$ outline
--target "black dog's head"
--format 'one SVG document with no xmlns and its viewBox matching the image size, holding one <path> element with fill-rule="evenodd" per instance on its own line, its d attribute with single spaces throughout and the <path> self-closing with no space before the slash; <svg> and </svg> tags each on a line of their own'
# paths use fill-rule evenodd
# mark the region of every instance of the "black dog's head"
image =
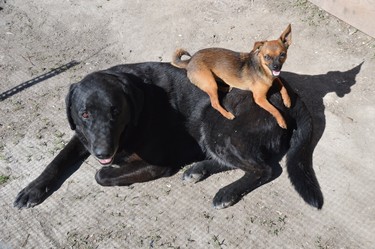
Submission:
<svg viewBox="0 0 375 249">
<path fill-rule="evenodd" d="M 125 75 L 116 74 L 109 71 L 104 71 L 91 74 L 84 78 L 81 82 L 71 85 L 69 92 L 66 98 L 66 107 L 68 119 L 71 127 L 77 134 L 81 141 L 92 155 L 95 156 L 102 165 L 108 165 L 112 163 L 114 156 L 118 149 L 121 135 L 129 125 L 136 125 L 143 105 L 143 95 L 141 91 L 133 85 Z"/>
</svg>

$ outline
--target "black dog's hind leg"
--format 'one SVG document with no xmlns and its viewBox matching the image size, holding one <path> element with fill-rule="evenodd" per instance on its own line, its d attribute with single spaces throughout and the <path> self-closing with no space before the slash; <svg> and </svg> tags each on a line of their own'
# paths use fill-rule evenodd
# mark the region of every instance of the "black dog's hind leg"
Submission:
<svg viewBox="0 0 375 249">
<path fill-rule="evenodd" d="M 214 208 L 219 209 L 225 208 L 231 206 L 240 201 L 242 197 L 258 187 L 266 183 L 272 179 L 272 169 L 270 166 L 263 164 L 255 164 L 254 163 L 255 167 L 250 167 L 251 169 L 250 171 L 248 167 L 238 167 L 245 170 L 245 175 L 236 181 L 224 187 L 218 191 L 213 200 L 213 204 Z"/>
<path fill-rule="evenodd" d="M 78 169 L 81 164 L 90 154 L 75 135 L 64 148 L 35 180 L 28 184 L 29 185 L 19 192 L 14 203 L 14 206 L 19 208 L 28 207 L 26 208 L 32 207 L 40 203 L 44 200 L 54 191 L 59 188 L 64 181 L 74 172 Z"/>
<path fill-rule="evenodd" d="M 151 165 L 141 160 L 133 161 L 123 166 L 119 167 L 115 167 L 107 166 L 109 167 L 104 167 L 97 172 L 95 176 L 97 183 L 103 186 L 126 186 L 130 185 L 134 183 L 145 182 L 164 177 L 170 176 L 174 174 L 179 170 L 178 168 L 166 167 Z"/>
<path fill-rule="evenodd" d="M 183 176 L 183 180 L 196 183 L 197 182 L 201 181 L 214 174 L 234 169 L 223 165 L 221 165 L 217 162 L 213 160 L 203 160 L 205 161 L 200 161 L 195 163 L 188 168 L 184 173 Z"/>
</svg>

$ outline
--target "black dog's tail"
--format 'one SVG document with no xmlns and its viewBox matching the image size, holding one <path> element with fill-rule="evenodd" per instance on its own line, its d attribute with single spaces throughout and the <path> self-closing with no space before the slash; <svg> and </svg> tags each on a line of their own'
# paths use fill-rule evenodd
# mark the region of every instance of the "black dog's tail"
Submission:
<svg viewBox="0 0 375 249">
<path fill-rule="evenodd" d="M 190 57 L 192 56 L 185 50 L 183 49 L 177 49 L 173 55 L 171 64 L 176 67 L 181 68 L 186 68 L 190 60 L 191 59 L 185 60 L 181 60 L 181 57 L 184 55 L 186 55 Z"/>
<path fill-rule="evenodd" d="M 291 140 L 291 144 L 286 156 L 286 162 L 288 174 L 292 184 L 301 197 L 309 204 L 319 209 L 321 209 L 323 205 L 323 196 L 319 184 L 312 166 L 312 157 L 313 149 L 311 148 L 312 128 L 313 130 L 312 122 L 312 118 L 304 103 L 297 97 L 295 105 L 291 110 L 291 114 L 296 122 L 296 130 L 294 130 Z"/>
</svg>

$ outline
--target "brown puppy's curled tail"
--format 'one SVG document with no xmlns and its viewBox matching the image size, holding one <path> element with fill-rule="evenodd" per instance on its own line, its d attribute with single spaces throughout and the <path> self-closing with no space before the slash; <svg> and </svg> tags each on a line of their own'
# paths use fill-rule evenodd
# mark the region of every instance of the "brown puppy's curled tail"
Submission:
<svg viewBox="0 0 375 249">
<path fill-rule="evenodd" d="M 177 49 L 173 55 L 171 64 L 176 67 L 181 68 L 186 68 L 188 64 L 190 61 L 190 59 L 186 60 L 181 60 L 181 57 L 185 55 L 191 57 L 191 56 L 186 50 L 182 49 Z"/>
</svg>

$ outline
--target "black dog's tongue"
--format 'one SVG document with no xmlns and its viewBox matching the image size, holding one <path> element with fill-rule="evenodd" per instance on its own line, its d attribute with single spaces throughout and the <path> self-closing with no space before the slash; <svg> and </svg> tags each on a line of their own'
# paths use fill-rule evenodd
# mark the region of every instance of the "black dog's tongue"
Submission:
<svg viewBox="0 0 375 249">
<path fill-rule="evenodd" d="M 102 165 L 106 165 L 111 163 L 113 158 L 109 158 L 107 159 L 98 159 L 98 160 Z"/>
</svg>

